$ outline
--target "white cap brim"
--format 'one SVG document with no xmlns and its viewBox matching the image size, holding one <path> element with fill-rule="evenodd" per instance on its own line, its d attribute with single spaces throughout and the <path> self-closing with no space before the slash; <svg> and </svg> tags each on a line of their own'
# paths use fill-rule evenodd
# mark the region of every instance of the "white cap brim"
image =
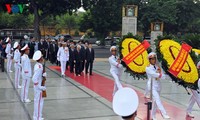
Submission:
<svg viewBox="0 0 200 120">
<path fill-rule="evenodd" d="M 133 114 L 137 109 L 139 104 L 139 101 L 137 93 L 132 89 L 127 87 L 123 88 L 117 91 L 114 96 L 113 101 L 113 109 L 116 114 L 120 116 L 129 116 Z"/>
<path fill-rule="evenodd" d="M 21 50 L 23 51 L 27 49 L 29 49 L 28 45 L 26 44 Z"/>
<path fill-rule="evenodd" d="M 34 54 L 33 56 L 33 60 L 37 61 L 38 60 L 42 57 L 42 55 L 41 51 L 37 50 Z"/>
<path fill-rule="evenodd" d="M 9 42 L 10 38 L 8 37 L 7 36 L 6 42 Z"/>
<path fill-rule="evenodd" d="M 116 49 L 118 47 L 114 46 L 111 46 L 110 51 L 110 53 L 112 49 Z"/>
<path fill-rule="evenodd" d="M 17 42 L 15 42 L 13 47 L 14 49 L 18 47 L 19 43 Z"/>
<path fill-rule="evenodd" d="M 148 59 L 154 57 L 156 57 L 156 53 L 154 52 L 152 52 L 148 54 Z"/>
</svg>

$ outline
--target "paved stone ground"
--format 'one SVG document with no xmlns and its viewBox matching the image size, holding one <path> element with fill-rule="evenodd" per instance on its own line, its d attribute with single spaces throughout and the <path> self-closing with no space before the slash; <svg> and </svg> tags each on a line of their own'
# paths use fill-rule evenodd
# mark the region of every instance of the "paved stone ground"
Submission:
<svg viewBox="0 0 200 120">
<path fill-rule="evenodd" d="M 120 120 L 120 117 L 116 116 L 112 110 L 111 103 L 97 94 L 70 78 L 65 78 L 67 79 L 60 78 L 60 74 L 58 72 L 47 69 L 47 75 L 48 73 L 47 82 L 47 92 L 48 97 L 45 99 L 44 106 L 44 113 L 43 115 L 46 120 Z M 14 73 L 10 73 L 8 74 L 0 72 L 0 120 L 32 120 L 33 109 L 33 84 L 31 80 L 30 88 L 29 97 L 32 101 L 32 102 L 27 104 L 21 103 L 19 97 L 20 93 L 20 89 L 15 90 L 13 86 L 14 79 Z M 173 83 L 168 79 L 162 82 L 163 89 L 161 95 L 162 100 L 179 108 L 185 110 L 188 104 L 190 96 L 186 94 L 186 92 L 184 88 Z M 106 59 L 97 59 L 94 64 L 94 72 L 102 75 L 108 78 L 112 79 L 109 70 L 109 65 Z M 146 81 L 140 80 L 133 80 L 133 78 L 126 73 L 123 73 L 122 80 L 123 84 L 129 85 L 133 87 L 140 92 L 144 92 L 145 87 L 146 85 Z M 193 108 L 195 117 L 200 115 L 200 110 L 195 103 L 194 110 Z M 52 64 L 48 63 L 47 62 L 47 66 Z"/>
<path fill-rule="evenodd" d="M 46 120 L 120 120 L 120 118 L 114 114 L 111 107 L 111 103 L 95 93 L 69 78 L 66 79 L 60 78 L 60 75 L 53 71 L 47 69 L 48 76 L 47 78 L 48 82 L 46 82 L 47 89 L 47 93 L 48 97 L 45 99 L 44 106 L 44 113 L 43 115 Z M 32 80 L 31 82 L 29 91 L 29 97 L 32 101 L 31 103 L 24 104 L 20 102 L 20 89 L 15 90 L 13 86 L 14 80 L 14 72 L 9 74 L 0 72 L 0 120 L 31 120 L 33 115 L 33 86 Z"/>
</svg>

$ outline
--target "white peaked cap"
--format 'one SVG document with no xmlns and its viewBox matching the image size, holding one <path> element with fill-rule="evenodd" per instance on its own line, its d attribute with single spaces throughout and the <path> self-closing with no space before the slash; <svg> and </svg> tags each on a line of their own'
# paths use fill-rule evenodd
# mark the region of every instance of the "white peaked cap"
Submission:
<svg viewBox="0 0 200 120">
<path fill-rule="evenodd" d="M 6 42 L 9 42 L 10 38 L 8 36 L 6 39 Z"/>
<path fill-rule="evenodd" d="M 38 50 L 34 53 L 33 58 L 33 60 L 37 61 L 38 60 L 42 57 L 42 54 L 40 50 Z"/>
<path fill-rule="evenodd" d="M 24 35 L 24 39 L 28 39 L 28 36 L 26 35 Z"/>
<path fill-rule="evenodd" d="M 111 46 L 110 51 L 110 53 L 112 49 L 116 49 L 118 47 L 114 46 Z"/>
<path fill-rule="evenodd" d="M 28 44 L 26 44 L 21 50 L 23 51 L 27 49 L 29 49 Z"/>
<path fill-rule="evenodd" d="M 156 53 L 154 52 L 152 52 L 148 54 L 148 59 L 156 56 Z"/>
<path fill-rule="evenodd" d="M 18 47 L 19 43 L 17 42 L 15 42 L 13 47 L 14 49 Z"/>
<path fill-rule="evenodd" d="M 133 114 L 137 109 L 139 104 L 139 99 L 137 94 L 133 89 L 126 87 L 125 88 L 119 89 L 115 94 L 113 98 L 113 109 L 116 114 L 120 116 L 129 116 Z"/>
</svg>

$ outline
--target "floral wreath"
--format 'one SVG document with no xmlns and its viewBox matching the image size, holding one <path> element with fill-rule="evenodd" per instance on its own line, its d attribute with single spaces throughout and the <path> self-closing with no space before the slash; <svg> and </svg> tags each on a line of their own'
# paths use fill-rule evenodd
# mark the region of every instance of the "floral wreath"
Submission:
<svg viewBox="0 0 200 120">
<path fill-rule="evenodd" d="M 190 88 L 196 90 L 198 89 L 198 85 L 197 83 L 199 78 L 199 74 L 197 68 L 196 69 L 196 64 L 198 61 L 198 57 L 196 56 L 194 51 L 189 52 L 188 58 L 186 59 L 186 63 L 184 64 L 182 69 L 176 78 L 175 76 L 174 76 L 168 71 L 170 66 L 174 61 L 178 54 L 181 48 L 181 41 L 180 41 L 173 36 L 164 36 L 160 37 L 160 35 L 157 40 L 155 40 L 157 56 L 160 63 L 161 62 L 162 67 L 167 74 L 169 75 L 172 80 L 173 81 L 186 88 Z"/>
<path fill-rule="evenodd" d="M 147 77 L 145 73 L 146 73 L 146 68 L 149 64 L 149 62 L 147 58 L 148 58 L 148 53 L 147 50 L 148 50 L 149 51 L 150 49 L 146 49 L 142 54 L 137 57 L 137 58 L 127 65 L 126 63 L 122 61 L 122 65 L 126 68 L 125 72 L 129 73 L 134 78 L 139 80 L 140 79 L 146 79 Z M 142 38 L 138 36 L 134 36 L 130 33 L 126 34 L 128 35 L 123 36 L 122 40 L 119 42 L 119 46 L 120 58 L 122 59 L 127 55 L 142 42 Z"/>
</svg>

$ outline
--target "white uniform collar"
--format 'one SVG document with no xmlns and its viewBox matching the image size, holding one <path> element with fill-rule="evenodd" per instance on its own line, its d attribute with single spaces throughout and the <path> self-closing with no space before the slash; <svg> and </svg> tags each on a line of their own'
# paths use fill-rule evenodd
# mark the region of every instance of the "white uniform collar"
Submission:
<svg viewBox="0 0 200 120">
<path fill-rule="evenodd" d="M 117 56 L 112 55 L 112 57 L 116 58 L 115 57 L 117 58 Z"/>
<path fill-rule="evenodd" d="M 42 65 L 42 63 L 36 62 L 36 64 L 41 65 Z"/>
<path fill-rule="evenodd" d="M 27 57 L 28 55 L 24 53 L 23 56 Z"/>
<path fill-rule="evenodd" d="M 155 65 L 150 64 L 149 66 L 152 67 L 156 66 L 157 67 L 156 63 Z"/>
</svg>

